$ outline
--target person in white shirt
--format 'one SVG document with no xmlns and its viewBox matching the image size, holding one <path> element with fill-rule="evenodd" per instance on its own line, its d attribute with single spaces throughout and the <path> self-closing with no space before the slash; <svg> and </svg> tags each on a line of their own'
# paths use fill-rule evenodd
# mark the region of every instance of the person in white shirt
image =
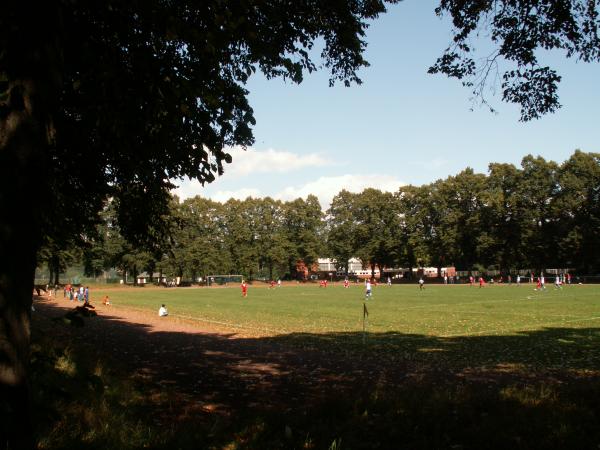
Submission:
<svg viewBox="0 0 600 450">
<path fill-rule="evenodd" d="M 544 275 L 541 275 L 540 279 L 541 285 L 541 289 L 545 290 L 546 289 L 545 286 L 545 279 Z"/>
<path fill-rule="evenodd" d="M 371 284 L 370 280 L 367 279 L 365 285 L 365 297 L 366 299 L 371 298 L 372 292 Z"/>
<path fill-rule="evenodd" d="M 168 312 L 164 304 L 163 303 L 159 309 L 158 314 L 161 317 L 168 316 Z"/>
</svg>

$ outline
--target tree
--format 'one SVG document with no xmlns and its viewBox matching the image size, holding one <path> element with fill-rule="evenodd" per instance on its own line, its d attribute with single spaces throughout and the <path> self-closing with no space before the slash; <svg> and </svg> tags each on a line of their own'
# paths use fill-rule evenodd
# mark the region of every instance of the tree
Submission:
<svg viewBox="0 0 600 450">
<path fill-rule="evenodd" d="M 274 271 L 277 267 L 279 277 L 286 266 L 287 259 L 285 252 L 286 243 L 285 240 L 285 232 L 283 226 L 284 217 L 283 215 L 284 207 L 282 203 L 268 197 L 266 198 L 254 201 L 256 220 L 256 229 L 255 227 L 257 251 L 259 266 L 259 271 L 266 269 L 268 273 L 269 280 L 274 280 Z"/>
<path fill-rule="evenodd" d="M 439 194 L 443 199 L 443 203 L 447 209 L 441 220 L 441 225 L 444 244 L 442 246 L 446 253 L 446 266 L 450 265 L 470 269 L 477 260 L 477 242 L 483 231 L 481 222 L 482 196 L 485 190 L 486 175 L 474 173 L 473 169 L 467 168 L 458 174 L 447 178 L 440 186 Z"/>
<path fill-rule="evenodd" d="M 558 173 L 558 166 L 555 162 L 547 161 L 541 157 L 535 157 L 528 155 L 522 159 L 522 176 L 519 185 L 518 193 L 523 203 L 523 217 L 522 240 L 527 250 L 528 258 L 526 262 L 532 268 L 539 271 L 549 266 L 555 266 L 559 263 L 557 246 L 553 244 L 558 230 L 555 211 L 555 201 L 559 187 L 557 179 Z"/>
<path fill-rule="evenodd" d="M 9 0 L 3 4 L 0 27 L 0 254 L 7 255 L 0 264 L 0 378 L 2 409 L 14 411 L 11 446 L 31 447 L 26 403 L 30 304 L 36 255 L 42 236 L 51 232 L 49 216 L 69 205 L 93 220 L 108 196 L 114 199 L 122 232 L 128 238 L 142 239 L 150 228 L 162 226 L 157 218 L 167 210 L 171 180 L 187 176 L 210 183 L 231 158 L 224 150 L 227 145 L 251 145 L 254 120 L 244 84 L 250 75 L 259 70 L 269 77 L 283 77 L 300 83 L 304 72 L 317 69 L 310 51 L 316 41 L 323 42 L 322 60 L 331 73 L 330 82 L 358 83 L 357 70 L 368 64 L 363 58 L 365 21 L 376 17 L 385 10 L 383 1 L 339 2 L 298 2 L 286 0 L 234 2 L 183 0 L 175 3 L 159 0 L 113 3 L 77 3 L 61 0 L 38 3 L 34 14 L 29 2 Z"/>
<path fill-rule="evenodd" d="M 357 196 L 354 210 L 356 219 L 355 246 L 358 256 L 364 265 L 369 264 L 373 279 L 375 275 L 375 268 L 379 267 L 381 274 L 384 267 L 392 266 L 396 259 L 395 251 L 397 247 L 396 242 L 399 231 L 399 220 L 394 196 L 390 193 L 380 191 L 376 189 L 368 188 Z"/>
<path fill-rule="evenodd" d="M 49 275 L 47 285 L 54 286 L 59 284 L 60 273 L 66 269 L 72 263 L 80 259 L 81 255 L 79 249 L 78 243 L 73 241 L 69 242 L 67 241 L 59 244 L 50 240 L 44 243 L 38 254 L 37 260 L 39 265 L 46 263 L 48 267 Z"/>
<path fill-rule="evenodd" d="M 407 185 L 400 188 L 396 195 L 399 201 L 399 215 L 401 223 L 401 237 L 400 245 L 405 246 L 405 254 L 399 253 L 400 261 L 406 263 L 410 270 L 409 272 L 412 276 L 412 268 L 416 266 L 423 267 L 430 262 L 430 257 L 428 251 L 428 243 L 432 228 L 428 218 L 426 206 L 429 196 L 430 185 L 418 186 Z"/>
<path fill-rule="evenodd" d="M 330 257 L 335 260 L 337 269 L 343 270 L 348 276 L 349 260 L 357 255 L 356 238 L 356 199 L 358 195 L 342 189 L 337 195 L 333 197 L 330 207 L 326 214 L 327 242 L 327 252 Z"/>
<path fill-rule="evenodd" d="M 224 228 L 225 247 L 231 259 L 231 272 L 238 274 L 242 274 L 251 279 L 254 277 L 258 269 L 258 251 L 256 241 L 257 236 L 255 230 L 256 219 L 251 208 L 253 200 L 251 197 L 243 201 L 231 199 L 225 203 L 224 212 Z"/>
<path fill-rule="evenodd" d="M 522 121 L 527 121 L 555 111 L 560 107 L 557 91 L 561 77 L 555 70 L 540 63 L 539 59 L 542 50 L 563 51 L 567 59 L 572 57 L 585 62 L 600 62 L 600 41 L 598 33 L 600 6 L 597 1 L 579 0 L 486 0 L 476 1 L 454 0 L 441 0 L 436 11 L 437 15 L 450 14 L 454 28 L 452 43 L 430 69 L 429 73 L 442 73 L 461 80 L 464 85 L 472 89 L 473 96 L 484 104 L 488 104 L 485 94 L 491 79 L 501 78 L 502 100 L 520 105 Z M 479 36 L 484 29 L 491 42 L 491 50 L 477 59 L 475 48 L 471 41 L 474 35 Z M 508 66 L 500 76 L 502 63 Z"/>
<path fill-rule="evenodd" d="M 522 181 L 522 172 L 511 164 L 491 163 L 489 167 L 489 174 L 485 182 L 486 186 L 483 192 L 483 204 L 481 214 L 481 236 L 478 243 L 479 261 L 487 266 L 497 265 L 501 271 L 507 272 L 515 268 L 524 268 L 527 252 L 523 241 L 526 211 L 523 198 L 518 191 Z"/>
<path fill-rule="evenodd" d="M 325 245 L 325 241 L 322 218 L 323 215 L 320 204 L 316 196 L 310 194 L 306 200 L 299 198 L 290 202 L 286 202 L 284 206 L 283 222 L 285 237 L 286 252 L 288 261 L 288 269 L 291 276 L 295 274 L 298 261 L 301 261 L 310 270 L 317 261 Z"/>
<path fill-rule="evenodd" d="M 174 217 L 173 224 L 170 230 L 170 243 L 167 248 L 166 266 L 170 268 L 171 275 L 182 277 L 186 276 L 195 281 L 197 277 L 216 273 L 227 268 L 229 259 L 224 249 L 223 224 L 222 213 L 224 205 L 198 196 L 173 205 L 172 213 Z"/>
<path fill-rule="evenodd" d="M 579 269 L 586 273 L 593 273 L 599 271 L 600 265 L 600 153 L 585 153 L 578 150 L 559 168 L 558 177 L 559 190 L 556 201 L 557 222 L 559 227 L 558 238 L 553 239 L 552 245 L 557 246 L 561 251 L 559 262 L 561 267 L 567 267 Z"/>
</svg>

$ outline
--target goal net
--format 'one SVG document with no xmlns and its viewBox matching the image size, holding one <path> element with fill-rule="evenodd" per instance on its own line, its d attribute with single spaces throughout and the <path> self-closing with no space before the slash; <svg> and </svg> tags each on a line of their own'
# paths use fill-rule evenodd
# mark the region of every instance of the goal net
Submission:
<svg viewBox="0 0 600 450">
<path fill-rule="evenodd" d="M 207 276 L 207 280 L 206 281 L 208 286 L 215 285 L 226 285 L 230 283 L 240 284 L 243 279 L 243 275 L 233 274 L 228 274 L 226 275 L 211 275 Z"/>
</svg>

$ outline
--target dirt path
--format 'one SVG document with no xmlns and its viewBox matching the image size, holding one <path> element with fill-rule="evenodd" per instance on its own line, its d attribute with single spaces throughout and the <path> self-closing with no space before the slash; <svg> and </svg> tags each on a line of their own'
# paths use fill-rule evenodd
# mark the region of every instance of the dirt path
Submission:
<svg viewBox="0 0 600 450">
<path fill-rule="evenodd" d="M 50 319 L 64 315 L 74 304 L 61 298 L 38 297 L 34 302 L 38 319 L 36 326 L 39 332 L 63 333 L 64 337 L 103 355 L 134 378 L 141 378 L 155 386 L 167 386 L 201 404 L 207 410 L 224 412 L 248 408 L 283 409 L 312 404 L 323 396 L 355 390 L 365 383 L 383 377 L 388 371 L 384 368 L 377 368 L 368 361 L 350 361 L 342 354 L 336 354 L 334 347 L 330 350 L 302 345 L 290 345 L 289 340 L 281 337 L 248 335 L 248 331 L 232 331 L 215 325 L 188 321 L 173 317 L 159 317 L 153 313 L 119 307 L 99 305 L 96 309 L 99 316 L 87 319 L 83 328 L 75 328 L 58 324 Z"/>
</svg>

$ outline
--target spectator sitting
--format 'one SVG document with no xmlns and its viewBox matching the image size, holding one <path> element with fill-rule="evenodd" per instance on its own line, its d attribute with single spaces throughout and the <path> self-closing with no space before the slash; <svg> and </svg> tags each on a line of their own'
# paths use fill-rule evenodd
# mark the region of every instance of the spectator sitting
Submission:
<svg viewBox="0 0 600 450">
<path fill-rule="evenodd" d="M 110 300 L 107 294 L 103 299 L 103 304 L 108 306 L 111 305 Z"/>
<path fill-rule="evenodd" d="M 161 317 L 168 316 L 168 312 L 164 304 L 162 304 L 158 312 L 158 315 Z"/>
</svg>

